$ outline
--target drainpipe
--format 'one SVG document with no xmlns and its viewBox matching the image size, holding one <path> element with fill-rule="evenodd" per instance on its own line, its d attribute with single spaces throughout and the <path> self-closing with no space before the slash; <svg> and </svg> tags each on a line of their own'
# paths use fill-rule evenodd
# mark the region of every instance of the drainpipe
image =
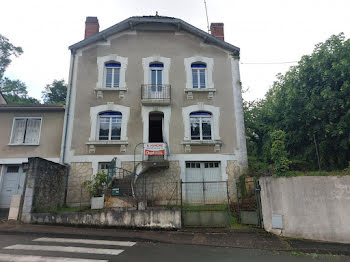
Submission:
<svg viewBox="0 0 350 262">
<path fill-rule="evenodd" d="M 69 178 L 70 168 L 69 164 L 65 162 L 66 151 L 67 145 L 66 147 L 67 140 L 67 136 L 69 121 L 70 114 L 71 96 L 72 92 L 73 78 L 75 62 L 75 50 L 71 50 L 72 60 L 72 64 L 71 68 L 70 77 L 69 89 L 67 105 L 66 110 L 66 117 L 65 128 L 63 134 L 63 147 L 62 158 L 62 162 L 67 168 L 66 175 L 66 179 L 65 196 L 64 203 L 66 204 L 67 195 L 68 191 L 68 182 Z"/>
</svg>

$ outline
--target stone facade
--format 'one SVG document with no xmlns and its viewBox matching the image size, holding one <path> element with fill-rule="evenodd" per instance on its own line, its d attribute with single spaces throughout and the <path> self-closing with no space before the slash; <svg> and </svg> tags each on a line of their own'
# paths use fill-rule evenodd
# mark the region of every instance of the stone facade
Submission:
<svg viewBox="0 0 350 262">
<path fill-rule="evenodd" d="M 169 161 L 169 168 L 151 168 L 138 178 L 136 185 L 137 198 L 144 198 L 145 194 L 148 202 L 152 205 L 160 205 L 173 204 L 180 203 L 180 195 L 181 191 L 180 184 L 180 175 L 181 171 L 179 161 Z"/>
<path fill-rule="evenodd" d="M 237 161 L 228 160 L 227 162 L 226 171 L 228 177 L 227 178 L 227 179 L 229 194 L 230 201 L 236 201 L 237 197 L 236 182 L 237 184 L 238 179 L 241 174 L 241 169 L 237 162 Z"/>
<path fill-rule="evenodd" d="M 27 178 L 25 186 L 25 194 L 22 212 L 22 221 L 26 222 L 30 222 L 30 213 L 35 212 L 41 212 L 56 208 L 64 205 L 65 197 L 66 180 L 67 176 L 67 167 L 38 157 L 37 157 L 33 158 L 29 158 L 28 163 Z"/>
<path fill-rule="evenodd" d="M 81 204 L 86 205 L 90 203 L 90 196 L 86 189 L 82 185 L 86 180 L 90 180 L 93 174 L 92 163 L 76 162 L 75 163 L 71 163 L 68 186 L 67 199 L 67 205 L 75 206 Z"/>
</svg>

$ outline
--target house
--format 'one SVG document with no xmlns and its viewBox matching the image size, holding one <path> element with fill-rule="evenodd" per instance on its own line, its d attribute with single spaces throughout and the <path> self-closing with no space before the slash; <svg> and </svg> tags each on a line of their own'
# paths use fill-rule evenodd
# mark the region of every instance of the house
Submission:
<svg viewBox="0 0 350 262">
<path fill-rule="evenodd" d="M 224 23 L 211 23 L 211 35 L 177 18 L 157 16 L 131 17 L 100 32 L 97 17 L 87 17 L 85 25 L 85 39 L 69 47 L 71 54 L 69 84 L 60 158 L 62 163 L 70 165 L 67 204 L 74 205 L 89 201 L 87 195 L 82 193 L 81 184 L 101 170 L 107 170 L 110 162 L 115 158 L 117 167 L 133 172 L 137 178 L 142 176 L 150 183 L 158 183 L 158 187 L 180 180 L 187 182 L 229 181 L 229 195 L 235 198 L 235 182 L 238 177 L 247 167 L 247 160 L 239 67 L 239 48 L 224 41 Z M 201 198 L 194 193 L 200 189 L 186 184 L 184 189 L 188 198 Z"/>
<path fill-rule="evenodd" d="M 1 92 L 0 90 L 0 105 L 7 104 L 7 102 L 5 98 Z"/>
<path fill-rule="evenodd" d="M 28 158 L 35 156 L 44 158 L 59 163 L 60 149 L 65 108 L 60 105 L 9 105 L 0 93 L 0 208 L 9 208 L 12 196 L 18 194 L 23 194 Z"/>
</svg>

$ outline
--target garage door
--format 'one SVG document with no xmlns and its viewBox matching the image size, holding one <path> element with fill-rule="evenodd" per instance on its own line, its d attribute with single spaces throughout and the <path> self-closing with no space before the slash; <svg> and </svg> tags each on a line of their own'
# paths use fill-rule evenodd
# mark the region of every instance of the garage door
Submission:
<svg viewBox="0 0 350 262">
<path fill-rule="evenodd" d="M 22 194 L 24 185 L 25 175 L 20 165 L 10 165 L 3 167 L 5 168 L 2 179 L 0 195 L 0 207 L 5 208 L 9 208 L 10 206 L 12 195 L 17 194 Z"/>
<path fill-rule="evenodd" d="M 186 162 L 186 170 L 185 193 L 185 201 L 190 204 L 214 204 L 226 201 L 227 196 L 226 189 L 226 182 L 222 182 L 222 176 L 221 171 L 220 162 Z"/>
</svg>

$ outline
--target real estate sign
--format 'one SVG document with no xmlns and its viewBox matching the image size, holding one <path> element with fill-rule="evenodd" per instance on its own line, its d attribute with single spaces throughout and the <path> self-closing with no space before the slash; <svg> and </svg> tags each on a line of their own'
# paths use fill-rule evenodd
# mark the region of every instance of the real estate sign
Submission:
<svg viewBox="0 0 350 262">
<path fill-rule="evenodd" d="M 145 144 L 144 145 L 144 155 L 165 155 L 165 143 L 147 143 Z"/>
</svg>

